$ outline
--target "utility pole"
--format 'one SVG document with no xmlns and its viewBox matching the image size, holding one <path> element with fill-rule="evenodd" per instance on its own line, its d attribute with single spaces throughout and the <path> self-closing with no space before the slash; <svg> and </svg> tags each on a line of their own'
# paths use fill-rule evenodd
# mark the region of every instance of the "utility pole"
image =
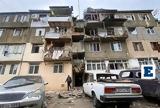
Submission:
<svg viewBox="0 0 160 108">
<path fill-rule="evenodd" d="M 78 8 L 79 18 L 80 20 L 80 4 L 79 0 L 78 1 Z"/>
</svg>

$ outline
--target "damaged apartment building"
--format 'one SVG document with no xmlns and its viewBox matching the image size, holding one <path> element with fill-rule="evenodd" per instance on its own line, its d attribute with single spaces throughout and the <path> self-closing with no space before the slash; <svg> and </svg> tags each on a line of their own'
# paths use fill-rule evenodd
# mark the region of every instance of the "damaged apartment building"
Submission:
<svg viewBox="0 0 160 108">
<path fill-rule="evenodd" d="M 47 90 L 67 90 L 67 85 L 65 81 L 68 75 L 72 76 L 73 86 L 82 86 L 83 82 L 83 77 L 85 72 L 110 72 L 118 74 L 122 70 L 130 68 L 139 68 L 141 64 L 155 64 L 158 68 L 160 64 L 160 28 L 159 24 L 151 14 L 152 10 L 145 10 L 123 11 L 103 9 L 96 9 L 88 8 L 84 13 L 84 19 L 77 19 L 72 16 L 73 7 L 65 6 L 50 6 L 48 10 L 30 10 L 27 12 L 5 12 L 0 13 L 0 84 L 2 84 L 9 79 L 17 75 L 41 75 L 48 84 L 46 87 Z"/>
<path fill-rule="evenodd" d="M 132 68 L 139 68 L 143 64 L 153 64 L 157 66 L 157 69 L 160 65 L 160 36 L 159 27 L 157 26 L 157 22 L 153 16 L 151 12 L 153 11 L 151 10 L 134 10 L 120 11 L 116 10 L 98 9 L 88 8 L 84 13 L 84 18 L 86 21 L 86 25 L 85 32 L 86 34 L 84 39 L 85 55 L 85 71 L 104 71 L 108 70 L 110 72 L 118 74 L 120 71 L 125 69 Z"/>
</svg>

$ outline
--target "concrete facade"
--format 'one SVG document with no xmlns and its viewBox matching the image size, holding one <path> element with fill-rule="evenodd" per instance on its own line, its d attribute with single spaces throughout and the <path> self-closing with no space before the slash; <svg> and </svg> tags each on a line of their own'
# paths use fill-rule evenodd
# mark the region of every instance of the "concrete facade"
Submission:
<svg viewBox="0 0 160 108">
<path fill-rule="evenodd" d="M 72 76 L 73 81 L 72 86 L 82 86 L 83 82 L 83 77 L 85 72 L 109 72 L 117 74 L 122 70 L 130 68 L 139 68 L 143 64 L 153 64 L 157 66 L 157 69 L 160 65 L 160 26 L 151 13 L 152 10 L 132 10 L 124 11 L 101 9 L 96 9 L 88 8 L 86 12 L 84 12 L 84 19 L 76 19 L 71 15 L 74 8 L 66 6 L 61 6 L 59 7 L 53 6 L 48 10 L 29 10 L 29 12 L 18 12 L 0 13 L 0 84 L 17 75 L 41 75 L 48 84 L 46 87 L 47 90 L 68 90 L 65 81 L 68 75 Z"/>
</svg>

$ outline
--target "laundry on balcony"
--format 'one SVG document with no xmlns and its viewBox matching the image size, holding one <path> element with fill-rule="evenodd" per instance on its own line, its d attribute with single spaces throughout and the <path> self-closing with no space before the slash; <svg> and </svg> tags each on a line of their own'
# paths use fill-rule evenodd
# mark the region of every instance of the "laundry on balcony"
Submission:
<svg viewBox="0 0 160 108">
<path fill-rule="evenodd" d="M 63 50 L 54 50 L 53 52 L 52 59 L 58 59 L 62 56 L 63 52 Z"/>
</svg>

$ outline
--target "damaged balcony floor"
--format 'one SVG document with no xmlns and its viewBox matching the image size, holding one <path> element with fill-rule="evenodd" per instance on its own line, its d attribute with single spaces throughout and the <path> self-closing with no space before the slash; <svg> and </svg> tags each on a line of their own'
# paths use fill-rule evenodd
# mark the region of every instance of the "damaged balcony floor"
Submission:
<svg viewBox="0 0 160 108">
<path fill-rule="evenodd" d="M 77 91 L 65 92 L 51 92 L 51 91 L 46 93 L 47 104 L 47 108 L 94 108 L 92 104 L 92 99 L 88 97 L 85 97 L 83 93 L 79 90 L 78 91 L 76 90 Z M 134 102 L 133 103 L 130 108 L 160 108 L 160 105 L 157 104 L 160 103 L 155 100 L 155 101 L 152 99 L 149 100 L 151 101 L 145 99 L 141 100 Z M 114 108 L 112 107 L 107 107 L 104 103 L 103 108 Z M 117 108 L 116 105 L 115 108 Z"/>
</svg>

